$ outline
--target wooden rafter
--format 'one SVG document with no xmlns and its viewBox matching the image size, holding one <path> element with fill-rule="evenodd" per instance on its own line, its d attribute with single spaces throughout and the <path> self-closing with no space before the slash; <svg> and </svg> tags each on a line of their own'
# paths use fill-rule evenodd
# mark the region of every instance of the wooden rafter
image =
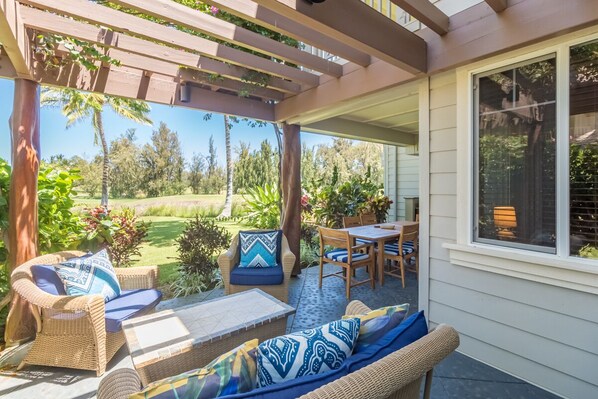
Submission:
<svg viewBox="0 0 598 399">
<path fill-rule="evenodd" d="M 404 28 L 359 0 L 330 0 L 317 4 L 311 4 L 303 0 L 253 0 L 258 4 L 277 13 L 294 20 L 312 29 L 316 29 L 324 35 L 340 40 L 384 61 L 413 73 L 425 72 L 427 67 L 426 52 L 426 42 L 415 34 Z"/>
<path fill-rule="evenodd" d="M 112 2 L 167 21 L 171 22 L 224 41 L 240 46 L 320 72 L 331 76 L 338 77 L 342 75 L 342 66 L 338 64 L 269 38 L 258 33 L 253 32 L 228 22 L 192 9 L 170 0 L 155 0 L 151 1 L 141 0 L 113 0 Z"/>
<path fill-rule="evenodd" d="M 6 53 L 10 59 L 18 77 L 31 78 L 31 50 L 29 44 L 29 39 L 24 26 L 22 22 L 18 6 L 14 0 L 0 0 L 0 42 L 4 48 Z"/>
<path fill-rule="evenodd" d="M 257 4 L 250 0 L 205 0 L 204 2 L 219 8 L 231 14 L 285 35 L 335 55 L 339 56 L 360 66 L 368 66 L 371 62 L 371 58 L 368 54 L 342 42 L 323 35 L 319 31 L 306 27 L 291 19 L 287 18 Z"/>
<path fill-rule="evenodd" d="M 146 56 L 206 72 L 224 76 L 236 80 L 242 80 L 253 72 L 245 68 L 227 64 L 223 62 L 137 38 L 69 19 L 55 14 L 31 8 L 21 6 L 21 15 L 25 26 L 41 31 L 69 36 L 92 43 Z M 298 93 L 301 89 L 299 84 L 276 77 L 270 77 L 267 82 L 267 87 L 291 94 Z M 151 68 L 151 63 L 148 63 L 148 68 Z"/>
<path fill-rule="evenodd" d="M 485 2 L 495 11 L 493 12 L 499 13 L 503 11 L 508 7 L 507 0 L 485 0 Z"/>
<path fill-rule="evenodd" d="M 117 31 L 130 33 L 144 38 L 180 48 L 187 51 L 196 52 L 222 61 L 249 68 L 264 73 L 299 82 L 307 86 L 316 86 L 319 82 L 318 76 L 271 60 L 230 47 L 184 32 L 143 19 L 135 16 L 84 0 L 59 1 L 55 0 L 19 0 L 23 3 L 92 23 L 108 27 Z"/>
<path fill-rule="evenodd" d="M 422 23 L 440 35 L 443 35 L 447 33 L 449 29 L 449 17 L 428 0 L 390 0 L 395 4 L 417 19 Z"/>
<path fill-rule="evenodd" d="M 175 78 L 154 74 L 148 75 L 143 72 L 132 68 L 112 66 L 108 67 L 103 67 L 96 71 L 91 72 L 75 64 L 66 65 L 58 69 L 45 68 L 43 62 L 34 62 L 34 78 L 42 84 L 73 88 L 86 91 L 103 93 L 111 95 L 148 101 L 162 104 L 179 106 L 211 112 L 223 113 L 267 121 L 274 121 L 274 105 L 255 100 L 195 87 L 190 87 L 190 102 L 182 102 L 179 97 L 179 84 Z"/>
</svg>

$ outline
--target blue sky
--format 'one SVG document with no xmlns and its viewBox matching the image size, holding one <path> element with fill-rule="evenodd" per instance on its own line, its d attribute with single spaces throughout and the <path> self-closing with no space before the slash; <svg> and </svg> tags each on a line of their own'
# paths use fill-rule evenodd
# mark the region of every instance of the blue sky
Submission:
<svg viewBox="0 0 598 399">
<path fill-rule="evenodd" d="M 151 118 L 156 129 L 160 121 L 166 122 L 170 129 L 177 131 L 186 161 L 190 161 L 194 153 L 207 154 L 209 137 L 213 134 L 218 153 L 218 162 L 224 166 L 225 158 L 224 124 L 222 115 L 214 114 L 211 120 L 204 122 L 204 112 L 156 104 L 152 104 Z M 68 158 L 77 155 L 90 159 L 101 151 L 93 142 L 93 131 L 89 121 L 85 121 L 65 130 L 66 120 L 58 108 L 41 108 L 41 150 L 43 159 L 49 159 L 51 155 L 63 154 Z M 8 120 L 12 111 L 14 84 L 11 80 L 0 79 L 0 158 L 10 159 L 10 132 L 8 126 Z M 104 116 L 104 123 L 107 139 L 110 141 L 124 133 L 128 128 L 136 128 L 137 144 L 141 146 L 150 141 L 153 127 L 139 125 L 119 117 L 111 111 L 105 111 Z M 249 142 L 253 149 L 258 148 L 261 141 L 267 138 L 274 147 L 276 141 L 272 126 L 251 128 L 242 122 L 233 126 L 231 133 L 232 148 L 238 146 L 239 141 Z M 330 143 L 331 137 L 303 132 L 301 139 L 310 147 L 322 143 Z"/>
</svg>

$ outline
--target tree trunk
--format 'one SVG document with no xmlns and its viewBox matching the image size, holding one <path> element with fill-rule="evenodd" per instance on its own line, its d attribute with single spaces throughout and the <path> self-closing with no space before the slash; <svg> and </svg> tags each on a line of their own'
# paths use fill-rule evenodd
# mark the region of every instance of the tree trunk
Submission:
<svg viewBox="0 0 598 399">
<path fill-rule="evenodd" d="M 218 218 L 229 218 L 232 214 L 232 207 L 233 185 L 233 169 L 231 149 L 230 138 L 230 133 L 231 127 L 228 115 L 224 115 L 225 133 L 226 161 L 227 186 L 226 191 L 226 195 L 224 207 Z"/>
<path fill-rule="evenodd" d="M 299 125 L 291 125 L 283 124 L 283 155 L 282 172 L 284 211 L 284 222 L 282 227 L 283 231 L 289 242 L 290 249 L 296 256 L 295 266 L 292 273 L 294 275 L 300 274 L 300 243 L 301 221 L 301 172 L 300 168 L 301 158 L 300 129 Z"/>
<path fill-rule="evenodd" d="M 110 167 L 109 162 L 109 153 L 108 146 L 103 126 L 102 112 L 96 109 L 94 117 L 95 117 L 99 136 L 101 142 L 103 155 L 102 187 L 101 207 L 108 208 L 108 197 L 109 193 L 108 188 L 109 171 Z"/>
<path fill-rule="evenodd" d="M 9 194 L 9 222 L 7 247 L 9 251 L 9 275 L 19 265 L 33 258 L 38 256 L 38 205 L 37 186 L 40 156 L 40 113 L 39 83 L 23 79 L 15 79 L 13 113 L 9 122 L 11 131 L 12 145 L 12 167 L 11 182 Z M 23 300 L 19 295 L 13 295 L 11 306 L 6 325 L 5 338 L 7 345 L 15 345 L 35 336 L 35 322 L 28 303 Z"/>
<path fill-rule="evenodd" d="M 280 217 L 280 225 L 282 226 L 284 223 L 283 193 L 282 190 L 282 178 L 283 172 L 282 168 L 283 148 L 282 137 L 282 133 L 277 123 L 272 123 L 275 131 L 275 135 L 277 140 L 278 160 L 278 181 L 277 190 L 279 194 L 279 201 L 278 205 Z"/>
</svg>

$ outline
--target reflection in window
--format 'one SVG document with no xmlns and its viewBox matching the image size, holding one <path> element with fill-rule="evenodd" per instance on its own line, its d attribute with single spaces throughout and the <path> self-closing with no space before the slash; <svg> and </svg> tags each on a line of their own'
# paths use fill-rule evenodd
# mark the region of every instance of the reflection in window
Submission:
<svg viewBox="0 0 598 399">
<path fill-rule="evenodd" d="M 570 255 L 594 258 L 598 258 L 598 108 L 598 41 L 570 48 L 570 69 L 569 73 L 570 93 L 569 141 L 570 163 L 569 171 L 570 181 L 569 193 L 570 197 Z"/>
<path fill-rule="evenodd" d="M 556 66 L 554 55 L 549 58 L 488 74 L 476 76 L 477 110 L 476 114 L 477 130 L 477 200 L 476 241 L 494 240 L 508 246 L 527 247 L 548 252 L 555 252 L 556 228 L 555 162 L 556 152 Z"/>
</svg>

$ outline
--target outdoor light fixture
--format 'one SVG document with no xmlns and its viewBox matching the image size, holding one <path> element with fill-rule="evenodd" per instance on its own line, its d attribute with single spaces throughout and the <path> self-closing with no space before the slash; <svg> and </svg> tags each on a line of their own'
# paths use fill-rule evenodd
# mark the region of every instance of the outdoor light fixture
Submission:
<svg viewBox="0 0 598 399">
<path fill-rule="evenodd" d="M 188 103 L 190 101 L 191 93 L 191 86 L 185 83 L 181 83 L 180 88 L 179 94 L 179 98 L 180 102 L 184 103 Z"/>
</svg>

